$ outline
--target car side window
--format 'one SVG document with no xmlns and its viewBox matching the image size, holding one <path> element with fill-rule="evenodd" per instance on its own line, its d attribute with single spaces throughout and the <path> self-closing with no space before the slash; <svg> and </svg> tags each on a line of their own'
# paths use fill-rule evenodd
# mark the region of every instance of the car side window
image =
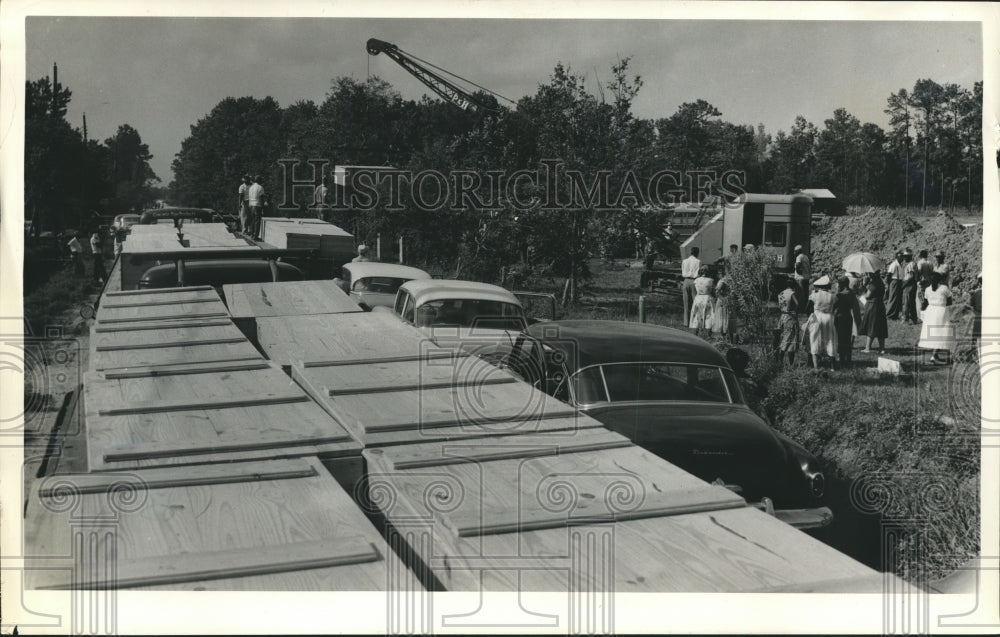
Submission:
<svg viewBox="0 0 1000 637">
<path fill-rule="evenodd" d="M 397 315 L 402 316 L 403 314 L 403 308 L 406 300 L 407 294 L 403 291 L 398 291 L 394 304 L 394 311 Z"/>
<path fill-rule="evenodd" d="M 406 294 L 403 309 L 402 318 L 409 323 L 414 323 L 414 319 L 415 311 L 413 298 L 408 294 Z"/>
</svg>

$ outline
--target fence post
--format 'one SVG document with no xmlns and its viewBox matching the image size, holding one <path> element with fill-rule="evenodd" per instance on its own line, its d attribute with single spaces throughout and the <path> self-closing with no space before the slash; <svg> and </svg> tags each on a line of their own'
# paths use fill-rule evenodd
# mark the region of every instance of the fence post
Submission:
<svg viewBox="0 0 1000 637">
<path fill-rule="evenodd" d="M 646 313 L 645 300 L 646 300 L 644 295 L 640 295 L 638 305 L 639 323 L 646 323 Z"/>
<path fill-rule="evenodd" d="M 381 262 L 381 236 L 378 232 L 376 240 L 376 260 Z"/>
<path fill-rule="evenodd" d="M 405 263 L 404 262 L 403 250 L 404 242 L 402 234 L 399 238 L 399 263 L 401 264 Z"/>
</svg>

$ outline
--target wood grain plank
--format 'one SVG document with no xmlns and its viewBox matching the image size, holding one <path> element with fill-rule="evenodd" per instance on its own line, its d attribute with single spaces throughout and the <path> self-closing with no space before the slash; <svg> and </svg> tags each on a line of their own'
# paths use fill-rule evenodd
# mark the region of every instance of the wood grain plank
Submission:
<svg viewBox="0 0 1000 637">
<path fill-rule="evenodd" d="M 379 385 L 357 386 L 349 388 L 327 388 L 327 394 L 332 397 L 342 395 L 418 391 L 436 389 L 449 389 L 459 387 L 481 386 L 522 382 L 512 376 L 495 376 L 495 377 L 478 380 L 455 378 L 443 381 L 422 380 L 416 383 L 399 385 Z"/>
<path fill-rule="evenodd" d="M 317 368 L 341 366 L 367 366 L 385 363 L 392 363 L 413 361 L 420 362 L 448 359 L 455 360 L 470 358 L 467 354 L 458 353 L 454 350 L 447 350 L 429 351 L 425 353 L 391 356 L 380 356 L 368 358 L 323 360 L 310 359 L 296 362 L 301 368 Z M 366 368 L 365 373 L 369 372 Z"/>
<path fill-rule="evenodd" d="M 316 469 L 311 464 L 291 461 L 252 462 L 218 465 L 204 465 L 179 469 L 170 467 L 145 471 L 141 476 L 125 474 L 105 473 L 60 474 L 56 480 L 57 486 L 47 486 L 44 480 L 38 491 L 39 498 L 62 497 L 71 492 L 77 494 L 105 493 L 113 489 L 144 490 L 162 488 L 174 488 L 255 480 L 273 480 L 306 478 L 316 475 Z"/>
<path fill-rule="evenodd" d="M 105 325 L 100 323 L 94 324 L 93 331 L 96 333 L 102 333 L 158 330 L 174 328 L 221 327 L 227 326 L 233 323 L 227 318 L 221 318 L 213 320 L 194 320 L 190 321 L 182 319 L 159 323 L 127 324 Z"/>
<path fill-rule="evenodd" d="M 146 316 L 116 317 L 103 317 L 98 319 L 100 324 L 125 323 L 148 321 L 162 321 L 174 319 L 184 319 L 224 317 L 229 317 L 228 313 L 224 310 L 220 311 L 200 312 L 189 312 L 178 314 L 166 314 Z"/>
<path fill-rule="evenodd" d="M 436 446 L 429 449 L 425 446 L 418 448 L 411 446 L 395 447 L 384 450 L 385 457 L 395 471 L 443 466 L 452 464 L 473 463 L 596 451 L 633 446 L 628 438 L 602 428 L 582 431 L 575 435 L 553 435 L 535 434 L 514 439 L 486 438 L 479 440 L 474 444 L 457 444 Z"/>
<path fill-rule="evenodd" d="M 104 378 L 109 380 L 191 374 L 214 373 L 268 369 L 270 365 L 266 360 L 259 360 L 187 363 L 150 366 L 145 366 L 108 371 L 103 374 Z"/>
<path fill-rule="evenodd" d="M 176 441 L 151 443 L 120 448 L 110 447 L 103 450 L 103 463 L 108 464 L 136 460 L 172 458 L 210 454 L 270 450 L 291 446 L 315 446 L 352 440 L 346 433 L 325 436 L 286 438 L 271 440 L 248 440 L 244 442 L 228 441 L 207 445 L 202 441 Z"/>
<path fill-rule="evenodd" d="M 143 308 L 186 304 L 209 303 L 217 302 L 220 299 L 216 298 L 199 298 L 177 299 L 147 302 L 125 303 L 113 303 L 102 304 L 102 308 L 109 310 L 113 309 L 130 308 Z"/>
<path fill-rule="evenodd" d="M 288 393 L 265 392 L 261 394 L 212 400 L 193 401 L 187 400 L 134 402 L 122 407 L 103 408 L 98 411 L 99 416 L 119 416 L 133 414 L 146 414 L 162 412 L 169 412 L 226 409 L 300 402 L 306 402 L 310 399 L 304 394 L 296 392 Z"/>
<path fill-rule="evenodd" d="M 442 515 L 443 524 L 460 537 L 472 537 L 497 534 L 512 533 L 586 525 L 610 523 L 647 518 L 657 518 L 746 507 L 746 502 L 724 487 L 708 486 L 687 491 L 671 491 L 663 493 L 647 493 L 639 507 L 627 510 L 615 510 L 599 499 L 581 500 L 569 512 L 557 511 L 533 505 L 527 506 L 515 511 L 495 511 Z"/>
<path fill-rule="evenodd" d="M 192 347 L 233 343 L 247 342 L 245 337 L 241 336 L 237 337 L 235 336 L 222 338 L 200 339 L 189 339 L 177 341 L 169 341 L 107 345 L 100 345 L 96 346 L 96 351 L 103 352 L 144 349 L 154 349 L 178 347 Z"/>
<path fill-rule="evenodd" d="M 220 551 L 196 554 L 164 555 L 118 562 L 116 574 L 109 579 L 86 580 L 82 582 L 69 581 L 41 587 L 48 590 L 126 588 L 261 575 L 319 568 L 344 566 L 381 560 L 379 552 L 371 542 L 355 537 L 300 542 L 274 547 Z"/>
<path fill-rule="evenodd" d="M 106 292 L 103 296 L 110 297 L 122 297 L 143 296 L 153 294 L 162 294 L 181 293 L 197 291 L 214 291 L 213 286 L 191 286 L 185 287 L 158 289 L 129 290 Z"/>
</svg>

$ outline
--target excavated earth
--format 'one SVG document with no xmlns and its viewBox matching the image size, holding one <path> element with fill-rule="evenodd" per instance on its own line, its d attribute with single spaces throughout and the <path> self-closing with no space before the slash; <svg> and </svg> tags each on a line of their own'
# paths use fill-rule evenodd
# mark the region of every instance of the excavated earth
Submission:
<svg viewBox="0 0 1000 637">
<path fill-rule="evenodd" d="M 958 300 L 965 300 L 975 284 L 975 278 L 982 270 L 983 227 L 981 223 L 975 226 L 965 227 L 945 212 L 917 220 L 893 209 L 872 209 L 863 214 L 838 217 L 825 217 L 813 223 L 812 243 L 813 273 L 829 272 L 840 273 L 840 266 L 844 257 L 854 252 L 865 251 L 877 253 L 887 264 L 896 251 L 909 247 L 915 256 L 925 248 L 933 261 L 934 252 L 941 250 L 946 254 L 946 262 L 951 264 L 951 286 Z"/>
</svg>

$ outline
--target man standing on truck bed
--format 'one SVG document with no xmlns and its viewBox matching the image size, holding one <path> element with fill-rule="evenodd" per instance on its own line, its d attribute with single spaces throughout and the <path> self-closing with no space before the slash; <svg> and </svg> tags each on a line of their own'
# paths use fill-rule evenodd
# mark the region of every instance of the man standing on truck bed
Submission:
<svg viewBox="0 0 1000 637">
<path fill-rule="evenodd" d="M 249 208 L 249 195 L 248 193 L 252 180 L 249 174 L 245 174 L 239 187 L 238 192 L 238 212 L 241 232 L 246 232 L 248 222 Z"/>
<path fill-rule="evenodd" d="M 260 175 L 254 175 L 253 182 L 248 189 L 249 210 L 248 221 L 248 227 L 244 228 L 244 234 L 253 239 L 259 239 L 259 230 L 262 216 L 265 192 L 261 183 L 262 179 Z"/>
<path fill-rule="evenodd" d="M 690 255 L 681 263 L 681 272 L 683 279 L 684 325 L 689 325 L 690 321 L 690 314 L 695 295 L 694 281 L 698 277 L 701 264 L 699 256 L 701 250 L 697 247 L 690 248 Z"/>
</svg>

